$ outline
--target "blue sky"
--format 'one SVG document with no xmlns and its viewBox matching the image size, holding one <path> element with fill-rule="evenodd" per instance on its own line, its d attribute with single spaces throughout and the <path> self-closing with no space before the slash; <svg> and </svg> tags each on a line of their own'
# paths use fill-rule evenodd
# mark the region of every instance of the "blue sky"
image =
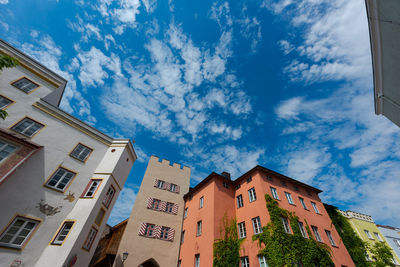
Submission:
<svg viewBox="0 0 400 267">
<path fill-rule="evenodd" d="M 400 129 L 385 118 L 374 114 L 371 61 L 367 21 L 363 0 L 314 1 L 310 0 L 252 1 L 123 0 L 75 1 L 58 0 L 0 0 L 0 37 L 66 78 L 69 82 L 60 107 L 114 137 L 128 137 L 134 139 L 138 158 L 109 220 L 112 225 L 128 217 L 150 154 L 192 167 L 191 186 L 195 185 L 213 171 L 217 172 L 228 171 L 234 178 L 259 164 L 324 190 L 320 197 L 324 201 L 344 209 L 350 209 L 372 215 L 376 222 L 397 225 L 400 218 Z"/>
</svg>

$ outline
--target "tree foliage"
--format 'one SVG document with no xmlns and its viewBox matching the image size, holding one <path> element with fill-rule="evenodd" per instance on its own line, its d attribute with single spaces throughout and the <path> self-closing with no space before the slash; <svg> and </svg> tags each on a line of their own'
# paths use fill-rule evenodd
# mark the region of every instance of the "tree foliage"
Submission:
<svg viewBox="0 0 400 267">
<path fill-rule="evenodd" d="M 12 57 L 0 53 L 0 71 L 1 71 L 5 68 L 11 68 L 16 66 L 20 64 L 19 63 L 18 60 Z M 4 120 L 8 115 L 8 113 L 4 110 L 0 109 L 0 118 Z"/>
<path fill-rule="evenodd" d="M 263 227 L 263 232 L 257 235 L 253 236 L 253 240 L 258 240 L 260 246 L 262 243 L 265 247 L 259 251 L 259 255 L 263 255 L 266 259 L 269 267 L 277 267 L 297 265 L 300 266 L 334 266 L 331 256 L 330 248 L 325 244 L 318 242 L 314 239 L 307 222 L 304 222 L 309 238 L 304 238 L 301 233 L 298 224 L 298 217 L 293 213 L 279 207 L 279 203 L 266 193 L 265 198 L 267 203 L 267 207 L 271 220 L 267 225 Z M 282 217 L 286 217 L 290 222 L 293 233 L 289 234 L 286 233 L 282 222 Z"/>
<path fill-rule="evenodd" d="M 370 252 L 372 253 L 372 257 L 373 261 L 371 264 L 372 267 L 384 267 L 388 266 L 395 267 L 396 265 L 392 262 L 393 256 L 392 251 L 390 247 L 389 247 L 383 242 L 375 242 L 373 246 L 370 247 Z"/>
<path fill-rule="evenodd" d="M 223 229 L 221 229 L 221 235 L 223 238 L 215 240 L 214 245 L 214 252 L 213 267 L 224 267 L 239 266 L 240 260 L 240 248 L 241 244 L 245 239 L 239 239 L 238 234 L 237 227 L 237 223 L 235 219 L 228 220 L 227 216 L 225 215 L 222 220 Z"/>
</svg>

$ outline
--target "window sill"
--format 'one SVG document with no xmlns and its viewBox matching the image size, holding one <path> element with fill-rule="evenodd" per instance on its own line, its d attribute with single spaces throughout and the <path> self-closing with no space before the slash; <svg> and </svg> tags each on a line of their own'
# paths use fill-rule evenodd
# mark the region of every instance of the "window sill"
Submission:
<svg viewBox="0 0 400 267">
<path fill-rule="evenodd" d="M 330 245 L 335 248 L 340 248 L 336 245 Z"/>
<path fill-rule="evenodd" d="M 291 205 L 296 207 L 296 205 L 294 204 L 288 203 Z"/>
</svg>

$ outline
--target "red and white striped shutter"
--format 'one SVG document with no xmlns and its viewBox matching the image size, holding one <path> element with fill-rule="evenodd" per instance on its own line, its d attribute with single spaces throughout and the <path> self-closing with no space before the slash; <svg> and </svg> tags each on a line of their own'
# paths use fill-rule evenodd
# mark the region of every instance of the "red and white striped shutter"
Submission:
<svg viewBox="0 0 400 267">
<path fill-rule="evenodd" d="M 176 193 L 179 193 L 180 191 L 180 186 L 178 185 L 176 185 L 175 190 Z"/>
<path fill-rule="evenodd" d="M 158 181 L 160 180 L 156 179 L 155 180 L 154 187 L 157 187 L 158 185 Z"/>
<path fill-rule="evenodd" d="M 152 209 L 153 200 L 154 199 L 149 197 L 147 201 L 147 207 L 148 209 Z"/>
<path fill-rule="evenodd" d="M 169 190 L 170 186 L 170 183 L 164 182 L 163 187 L 163 189 L 168 190 Z"/>
<path fill-rule="evenodd" d="M 174 237 L 175 231 L 174 229 L 170 228 L 168 232 L 167 240 L 169 241 L 173 241 Z"/>
<path fill-rule="evenodd" d="M 160 205 L 159 206 L 159 210 L 161 211 L 165 211 L 166 209 L 167 202 L 165 201 L 161 201 Z"/>
<path fill-rule="evenodd" d="M 178 212 L 178 204 L 174 204 L 172 209 L 172 213 L 177 214 Z"/>
<path fill-rule="evenodd" d="M 155 225 L 152 236 L 154 238 L 160 238 L 161 232 L 161 226 L 157 225 Z"/>
<path fill-rule="evenodd" d="M 145 232 L 146 228 L 147 223 L 146 225 L 146 223 L 141 223 L 139 229 L 138 235 L 143 236 Z"/>
</svg>

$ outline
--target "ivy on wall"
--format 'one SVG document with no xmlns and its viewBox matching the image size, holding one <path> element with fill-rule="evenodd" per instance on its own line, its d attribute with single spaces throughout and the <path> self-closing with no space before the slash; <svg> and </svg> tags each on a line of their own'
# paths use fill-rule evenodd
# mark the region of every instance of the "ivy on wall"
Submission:
<svg viewBox="0 0 400 267">
<path fill-rule="evenodd" d="M 269 267 L 275 267 L 290 266 L 294 265 L 303 266 L 334 266 L 331 256 L 330 248 L 325 244 L 316 241 L 311 233 L 309 225 L 305 220 L 304 224 L 309 238 L 304 238 L 301 233 L 298 224 L 298 217 L 293 213 L 279 207 L 279 203 L 266 193 L 265 197 L 271 221 L 267 225 L 263 227 L 263 232 L 253 236 L 253 240 L 257 240 L 260 246 L 262 243 L 265 247 L 259 251 L 259 255 L 265 256 Z M 289 221 L 293 233 L 289 234 L 285 232 L 281 217 L 286 217 Z"/>
</svg>

